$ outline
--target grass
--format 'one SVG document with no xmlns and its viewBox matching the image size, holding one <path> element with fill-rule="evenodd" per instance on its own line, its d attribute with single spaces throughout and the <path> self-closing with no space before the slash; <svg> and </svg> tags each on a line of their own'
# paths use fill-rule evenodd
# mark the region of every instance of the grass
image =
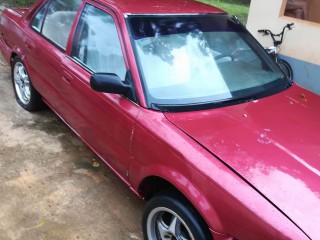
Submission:
<svg viewBox="0 0 320 240">
<path fill-rule="evenodd" d="M 27 7 L 31 5 L 36 1 L 34 0 L 2 0 L 1 2 L 6 5 L 7 5 L 11 7 Z"/>
<path fill-rule="evenodd" d="M 198 1 L 212 5 L 221 9 L 229 13 L 230 14 L 237 16 L 238 19 L 244 24 L 246 24 L 249 10 L 250 3 L 249 2 L 251 1 L 241 0 L 198 0 Z"/>
</svg>

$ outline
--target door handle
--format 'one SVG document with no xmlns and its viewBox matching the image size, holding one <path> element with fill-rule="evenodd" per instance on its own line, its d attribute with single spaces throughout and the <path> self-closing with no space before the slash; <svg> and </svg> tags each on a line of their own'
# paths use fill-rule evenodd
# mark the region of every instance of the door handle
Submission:
<svg viewBox="0 0 320 240">
<path fill-rule="evenodd" d="M 62 80 L 69 84 L 71 84 L 72 76 L 71 74 L 64 70 L 62 72 Z"/>
<path fill-rule="evenodd" d="M 26 39 L 25 44 L 26 47 L 31 50 L 33 49 L 33 45 L 31 41 L 28 39 Z"/>
</svg>

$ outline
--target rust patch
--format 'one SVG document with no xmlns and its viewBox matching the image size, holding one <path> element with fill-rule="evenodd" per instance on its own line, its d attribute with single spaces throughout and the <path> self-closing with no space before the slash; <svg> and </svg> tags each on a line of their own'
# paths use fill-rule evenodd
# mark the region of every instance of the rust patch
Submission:
<svg viewBox="0 0 320 240">
<path fill-rule="evenodd" d="M 300 98 L 302 100 L 306 102 L 307 102 L 307 99 L 305 94 L 301 93 Z"/>
</svg>

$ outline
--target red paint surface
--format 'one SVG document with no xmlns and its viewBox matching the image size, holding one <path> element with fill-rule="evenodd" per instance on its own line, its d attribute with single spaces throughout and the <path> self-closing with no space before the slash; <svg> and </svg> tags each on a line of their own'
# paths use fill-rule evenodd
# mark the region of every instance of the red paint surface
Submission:
<svg viewBox="0 0 320 240">
<path fill-rule="evenodd" d="M 238 239 L 308 239 L 298 226 L 313 239 L 319 239 L 318 226 L 320 219 L 320 189 L 319 184 L 320 158 L 320 98 L 313 94 L 296 86 L 279 94 L 257 101 L 223 108 L 194 112 L 165 114 L 147 109 L 138 71 L 125 22 L 124 14 L 137 13 L 222 13 L 218 9 L 203 4 L 185 0 L 145 1 L 134 0 L 110 1 L 85 1 L 83 2 L 95 5 L 112 14 L 116 22 L 126 65 L 132 74 L 138 102 L 134 103 L 119 95 L 98 93 L 92 90 L 89 85 L 90 74 L 67 56 L 71 51 L 71 45 L 76 24 L 74 23 L 66 52 L 61 51 L 29 27 L 30 23 L 36 11 L 46 1 L 39 1 L 29 10 L 5 10 L 2 15 L 0 30 L 3 34 L 0 38 L 0 50 L 9 63 L 13 53 L 23 59 L 33 83 L 50 107 L 138 194 L 143 180 L 151 176 L 159 177 L 169 182 L 188 198 L 206 221 L 216 239 L 228 239 L 232 236 Z"/>
<path fill-rule="evenodd" d="M 219 109 L 195 113 L 166 114 L 173 123 L 222 160 L 242 176 L 285 213 L 297 224 L 314 238 L 318 236 L 318 231 L 314 226 L 314 222 L 320 222 L 320 136 L 319 112 L 320 101 L 319 97 L 295 85 L 291 89 L 270 97 L 253 102 Z"/>
</svg>

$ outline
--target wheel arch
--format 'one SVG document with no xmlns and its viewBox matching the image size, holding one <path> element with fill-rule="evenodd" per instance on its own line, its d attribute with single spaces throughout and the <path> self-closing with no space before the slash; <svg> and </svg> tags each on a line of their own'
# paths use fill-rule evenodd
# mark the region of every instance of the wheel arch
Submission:
<svg viewBox="0 0 320 240">
<path fill-rule="evenodd" d="M 195 187 L 186 187 L 191 191 L 185 191 L 178 189 L 182 186 L 176 186 L 171 183 L 170 180 L 161 176 L 151 175 L 144 178 L 140 183 L 138 188 L 138 192 L 142 198 L 147 201 L 156 195 L 166 191 L 170 194 L 175 194 L 182 198 L 182 200 L 191 206 L 196 213 L 207 227 L 210 232 L 212 239 L 217 240 L 227 240 L 236 239 L 231 236 L 223 231 L 220 231 L 223 229 L 221 220 L 214 207 Z M 190 194 L 199 196 L 193 202 L 189 200 Z M 206 209 L 202 211 L 199 209 Z M 187 189 L 184 186 L 183 189 Z M 191 181 L 190 184 L 193 185 Z"/>
<path fill-rule="evenodd" d="M 22 51 L 21 48 L 17 47 L 13 47 L 10 58 L 10 65 L 12 65 L 13 61 L 13 60 L 15 57 L 19 57 L 24 63 L 25 65 L 25 56 Z"/>
<path fill-rule="evenodd" d="M 175 191 L 182 195 L 183 195 L 175 186 L 165 179 L 158 176 L 149 176 L 145 178 L 144 178 L 139 185 L 138 189 L 138 193 L 139 193 L 141 197 L 147 201 L 160 192 L 167 191 Z"/>
<path fill-rule="evenodd" d="M 208 200 L 198 189 L 193 183 L 193 182 L 187 179 L 186 177 L 175 172 L 174 176 L 169 176 L 150 175 L 144 178 L 140 183 L 137 190 L 140 196 L 147 201 L 156 195 L 162 192 L 166 192 L 175 194 L 190 205 L 203 221 L 203 222 L 215 237 L 216 229 L 221 229 L 219 217 L 214 208 Z M 180 181 L 175 181 L 171 178 L 180 179 Z M 172 184 L 176 182 L 176 185 Z"/>
<path fill-rule="evenodd" d="M 175 186 L 167 180 L 161 177 L 157 176 L 147 176 L 149 177 L 144 178 L 140 184 L 138 190 L 139 194 L 147 201 L 151 199 L 154 196 L 158 195 L 162 193 L 166 193 L 172 196 L 175 196 L 192 209 L 194 213 L 201 222 L 201 224 L 205 224 L 206 228 L 208 229 L 208 233 L 212 231 L 211 230 L 208 224 L 201 214 L 197 208 L 185 195 L 182 191 L 181 191 Z"/>
<path fill-rule="evenodd" d="M 35 88 L 39 93 L 37 83 L 33 81 L 34 77 L 33 79 L 34 74 L 31 70 L 31 68 L 29 64 L 28 59 L 24 53 L 19 49 L 21 48 L 14 48 L 12 52 L 11 51 L 10 62 L 10 67 L 12 67 L 13 61 L 15 57 L 17 57 L 21 59 L 32 81 L 34 89 Z"/>
<path fill-rule="evenodd" d="M 139 195 L 145 200 L 147 201 L 157 194 L 163 192 L 167 192 L 174 193 L 183 198 L 192 205 L 199 214 L 202 215 L 200 209 L 201 207 L 197 204 L 199 203 L 207 209 L 212 207 L 208 200 L 201 193 L 193 184 L 192 182 L 188 180 L 185 176 L 175 173 L 174 179 L 180 179 L 180 181 L 175 181 L 169 177 L 160 176 L 154 175 L 150 175 L 142 180 L 139 185 L 138 190 Z M 173 183 L 179 182 L 175 186 Z"/>
<path fill-rule="evenodd" d="M 15 57 L 19 57 L 20 59 L 20 57 L 16 52 L 12 52 L 11 54 L 10 61 L 10 65 L 12 66 L 13 61 Z"/>
</svg>

